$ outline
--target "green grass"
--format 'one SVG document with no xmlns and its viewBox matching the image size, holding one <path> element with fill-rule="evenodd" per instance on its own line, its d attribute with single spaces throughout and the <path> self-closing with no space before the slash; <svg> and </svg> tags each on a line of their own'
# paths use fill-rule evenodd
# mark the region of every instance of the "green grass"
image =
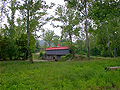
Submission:
<svg viewBox="0 0 120 90">
<path fill-rule="evenodd" d="M 120 69 L 119 69 L 116 71 L 112 70 L 106 71 L 103 69 L 107 66 L 120 66 L 120 58 L 115 58 L 117 59 L 113 59 L 107 60 L 108 59 L 103 60 L 99 60 L 83 61 L 79 61 L 53 62 L 35 62 L 32 64 L 31 64 L 27 61 L 4 61 L 0 62 L 0 90 L 108 90 L 120 90 Z"/>
</svg>

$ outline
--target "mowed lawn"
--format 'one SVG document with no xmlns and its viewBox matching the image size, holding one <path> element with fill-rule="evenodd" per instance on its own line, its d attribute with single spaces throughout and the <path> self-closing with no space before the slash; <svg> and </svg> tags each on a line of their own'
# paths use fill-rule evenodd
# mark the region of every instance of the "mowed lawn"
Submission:
<svg viewBox="0 0 120 90">
<path fill-rule="evenodd" d="M 104 68 L 107 66 L 120 66 L 120 58 L 116 58 L 116 59 L 95 60 L 85 61 L 75 61 L 57 62 L 35 62 L 32 64 L 31 64 L 27 61 L 1 61 L 0 64 L 0 90 L 120 90 L 120 69 L 116 70 L 118 71 L 112 70 L 105 71 Z"/>
</svg>

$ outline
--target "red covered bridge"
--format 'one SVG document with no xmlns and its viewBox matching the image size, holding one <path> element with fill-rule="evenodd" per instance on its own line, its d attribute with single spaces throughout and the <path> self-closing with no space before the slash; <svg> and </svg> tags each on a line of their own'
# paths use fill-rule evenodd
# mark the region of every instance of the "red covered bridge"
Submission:
<svg viewBox="0 0 120 90">
<path fill-rule="evenodd" d="M 60 44 L 58 44 L 57 47 L 53 47 L 51 46 L 48 48 L 46 48 L 46 59 L 54 59 L 54 55 L 56 59 L 58 59 L 62 58 L 60 57 L 69 53 L 69 48 L 66 46 L 60 47 Z"/>
</svg>

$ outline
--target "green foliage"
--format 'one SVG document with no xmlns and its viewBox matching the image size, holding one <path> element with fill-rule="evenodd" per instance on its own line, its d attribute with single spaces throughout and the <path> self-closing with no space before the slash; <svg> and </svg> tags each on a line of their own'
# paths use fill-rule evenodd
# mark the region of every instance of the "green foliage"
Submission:
<svg viewBox="0 0 120 90">
<path fill-rule="evenodd" d="M 102 55 L 101 54 L 100 50 L 97 49 L 99 48 L 94 47 L 96 48 L 92 48 L 90 52 L 92 56 Z"/>
<path fill-rule="evenodd" d="M 73 54 L 69 53 L 64 56 L 62 56 L 60 61 L 65 61 L 70 59 L 71 57 L 72 59 L 72 55 Z"/>
<path fill-rule="evenodd" d="M 51 45 L 53 40 L 55 36 L 55 35 L 54 31 L 48 30 L 47 31 L 43 33 L 43 40 L 47 42 L 50 47 Z"/>
<path fill-rule="evenodd" d="M 35 51 L 35 52 L 39 52 L 40 48 L 39 42 L 40 41 L 36 40 Z"/>
<path fill-rule="evenodd" d="M 72 55 L 73 54 L 69 53 L 65 55 L 67 57 L 65 58 L 70 58 Z"/>
<path fill-rule="evenodd" d="M 42 52 L 44 51 L 40 51 L 39 57 L 43 57 L 45 53 Z"/>
<path fill-rule="evenodd" d="M 86 48 L 86 42 L 82 40 L 77 40 L 74 44 L 76 48 L 75 49 L 75 54 L 86 55 L 86 51 L 87 53 Z"/>
<path fill-rule="evenodd" d="M 16 89 L 23 90 L 27 89 L 26 90 L 30 89 L 37 90 L 43 90 L 47 89 L 54 90 L 119 90 L 120 88 L 120 69 L 116 70 L 118 71 L 112 70 L 106 71 L 103 69 L 107 66 L 109 67 L 116 66 L 120 66 L 120 58 L 112 59 L 111 57 L 108 61 L 108 59 L 100 60 L 82 61 L 78 61 L 60 62 L 36 62 L 32 64 L 31 64 L 27 61 L 20 61 L 12 62 L 14 61 L 8 62 L 9 61 L 4 62 L 4 61 L 0 63 L 0 73 L 1 71 L 0 80 L 0 90 L 5 90 L 7 89 L 16 90 Z"/>
<path fill-rule="evenodd" d="M 79 37 L 80 33 L 79 32 L 81 29 L 81 27 L 78 27 L 79 24 L 82 18 L 79 12 L 76 12 L 75 9 L 67 8 L 66 7 L 68 6 L 58 5 L 57 9 L 55 10 L 55 14 L 59 16 L 56 18 L 54 18 L 54 21 L 59 21 L 64 24 L 60 25 L 55 26 L 57 27 L 60 27 L 62 29 L 61 34 L 62 34 L 61 37 L 65 39 L 69 39 L 67 40 L 72 44 L 73 35 L 76 35 L 74 36 Z"/>
<path fill-rule="evenodd" d="M 28 55 L 27 46 L 27 34 L 21 34 L 21 36 L 16 40 L 16 44 L 18 48 L 18 59 L 25 59 L 23 60 L 28 59 Z"/>
<path fill-rule="evenodd" d="M 52 41 L 55 47 L 57 47 L 58 44 L 60 44 L 59 36 L 56 35 L 53 40 L 54 41 Z"/>
<path fill-rule="evenodd" d="M 112 0 L 106 0 L 100 1 L 102 0 L 97 0 L 91 3 L 93 7 L 90 7 L 91 12 L 89 14 L 90 18 L 93 19 L 95 24 L 91 33 L 94 37 L 95 38 L 97 39 L 95 40 L 94 40 L 97 46 L 100 45 L 102 46 L 101 50 L 98 48 L 101 53 L 102 56 L 112 56 L 116 57 L 119 50 L 119 39 L 117 38 L 120 38 L 120 33 L 116 33 L 119 32 L 120 24 L 119 26 L 120 21 L 119 17 L 120 18 L 118 13 L 120 12 L 119 5 L 120 1 Z M 96 27 L 96 30 L 93 29 L 95 29 L 94 27 Z M 91 51 L 92 49 L 95 52 L 92 47 Z"/>
<path fill-rule="evenodd" d="M 6 36 L 2 38 L 4 39 L 1 40 L 0 50 L 1 48 L 1 58 L 5 60 L 8 59 L 12 60 L 14 58 L 15 59 L 16 58 L 17 48 L 15 44 L 15 42 L 10 41 L 10 38 Z"/>
<path fill-rule="evenodd" d="M 14 40 L 11 40 L 9 36 L 2 37 L 0 41 L 1 42 L 0 45 L 0 53 L 1 51 L 0 56 L 1 58 L 0 59 L 5 60 L 15 60 L 13 59 L 17 60 L 20 59 L 24 59 L 24 60 L 28 58 L 28 53 L 27 48 L 28 50 L 27 43 L 27 34 L 20 34 L 22 35 L 18 38 Z M 34 51 L 35 45 L 35 39 L 32 35 L 31 37 L 31 44 L 30 45 L 31 51 Z"/>
<path fill-rule="evenodd" d="M 87 55 L 87 53 L 83 51 L 79 51 L 78 54 L 81 55 Z"/>
<path fill-rule="evenodd" d="M 77 3 L 78 3 L 77 0 L 64 0 L 68 2 L 67 5 L 68 8 L 72 8 L 76 7 Z"/>
</svg>

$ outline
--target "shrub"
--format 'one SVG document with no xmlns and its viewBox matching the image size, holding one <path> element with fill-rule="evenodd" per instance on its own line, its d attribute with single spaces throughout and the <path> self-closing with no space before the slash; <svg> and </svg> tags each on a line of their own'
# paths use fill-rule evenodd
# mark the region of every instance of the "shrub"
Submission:
<svg viewBox="0 0 120 90">
<path fill-rule="evenodd" d="M 85 56 L 81 56 L 80 55 L 81 59 L 86 59 L 86 57 Z"/>
<path fill-rule="evenodd" d="M 72 57 L 72 55 L 73 54 L 69 53 L 67 54 L 66 55 L 67 59 L 68 58 Z"/>
<path fill-rule="evenodd" d="M 79 51 L 78 54 L 81 55 L 87 55 L 86 52 L 82 51 Z"/>
<path fill-rule="evenodd" d="M 70 53 L 66 54 L 66 55 L 61 57 L 61 60 L 64 61 L 65 61 L 71 58 L 73 56 L 71 55 L 73 54 Z"/>
<path fill-rule="evenodd" d="M 66 56 L 62 56 L 61 59 L 64 60 L 66 59 Z"/>
<path fill-rule="evenodd" d="M 43 57 L 44 54 L 43 51 L 40 51 L 40 57 Z"/>
</svg>

